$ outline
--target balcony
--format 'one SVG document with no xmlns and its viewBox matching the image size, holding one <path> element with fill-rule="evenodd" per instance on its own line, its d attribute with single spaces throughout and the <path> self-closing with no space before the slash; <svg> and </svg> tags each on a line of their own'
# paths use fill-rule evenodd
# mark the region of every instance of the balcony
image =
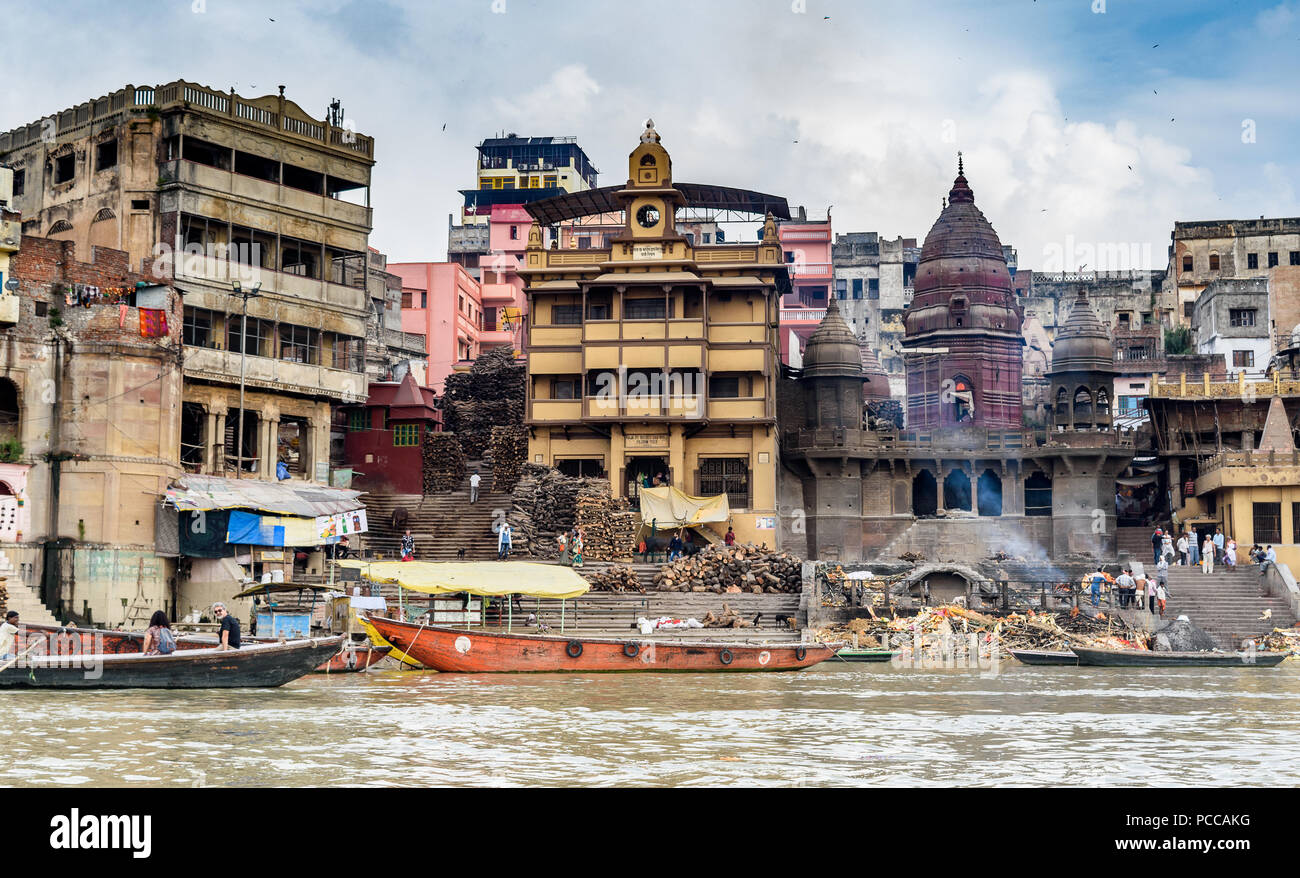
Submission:
<svg viewBox="0 0 1300 878">
<path fill-rule="evenodd" d="M 329 221 L 353 226 L 368 233 L 372 225 L 372 209 L 363 206 L 244 175 L 185 160 L 173 160 L 159 165 L 160 177 L 170 183 L 198 187 L 221 195 L 239 197 L 292 210 Z"/>
<path fill-rule="evenodd" d="M 246 387 L 334 400 L 345 403 L 361 403 L 367 399 L 367 380 L 364 374 L 327 367 L 249 355 L 244 358 L 244 379 Z M 194 378 L 228 384 L 239 384 L 241 357 L 239 353 L 185 345 L 184 350 L 184 373 L 186 378 Z"/>
<path fill-rule="evenodd" d="M 781 324 L 790 323 L 820 323 L 825 317 L 827 309 L 781 309 L 780 314 L 780 320 Z"/>
<path fill-rule="evenodd" d="M 480 293 L 480 301 L 484 307 L 517 306 L 522 302 L 522 296 L 519 290 L 512 284 L 500 283 L 482 283 Z"/>
<path fill-rule="evenodd" d="M 788 264 L 792 281 L 820 279 L 825 280 L 832 278 L 832 263 L 793 262 Z"/>
<path fill-rule="evenodd" d="M 325 305 L 362 312 L 367 312 L 366 292 L 362 289 L 275 270 L 242 264 L 231 259 L 186 254 L 176 260 L 175 269 L 176 281 L 182 281 L 186 279 L 207 281 L 229 290 L 232 282 L 237 280 L 246 285 L 261 282 L 263 297 L 273 295 L 285 298 L 306 300 L 313 305 Z"/>
</svg>

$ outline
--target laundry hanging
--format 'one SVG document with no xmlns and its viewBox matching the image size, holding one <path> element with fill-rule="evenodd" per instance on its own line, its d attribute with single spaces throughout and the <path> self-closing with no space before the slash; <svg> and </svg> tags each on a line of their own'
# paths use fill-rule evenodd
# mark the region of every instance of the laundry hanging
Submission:
<svg viewBox="0 0 1300 878">
<path fill-rule="evenodd" d="M 160 310 L 139 308 L 140 318 L 140 334 L 147 338 L 168 336 L 168 328 L 165 311 Z"/>
</svg>

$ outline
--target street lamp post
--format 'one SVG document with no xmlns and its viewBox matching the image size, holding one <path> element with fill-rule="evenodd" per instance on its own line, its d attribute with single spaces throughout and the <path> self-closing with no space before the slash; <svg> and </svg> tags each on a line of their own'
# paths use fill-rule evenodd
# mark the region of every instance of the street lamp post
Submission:
<svg viewBox="0 0 1300 878">
<path fill-rule="evenodd" d="M 249 290 L 244 290 L 239 281 L 233 281 L 233 294 L 242 298 L 243 302 L 241 325 L 240 348 L 240 387 L 239 410 L 237 433 L 236 473 L 238 478 L 242 478 L 243 462 L 244 413 L 245 399 L 245 380 L 247 309 L 248 298 L 260 296 L 260 283 L 255 283 Z"/>
</svg>

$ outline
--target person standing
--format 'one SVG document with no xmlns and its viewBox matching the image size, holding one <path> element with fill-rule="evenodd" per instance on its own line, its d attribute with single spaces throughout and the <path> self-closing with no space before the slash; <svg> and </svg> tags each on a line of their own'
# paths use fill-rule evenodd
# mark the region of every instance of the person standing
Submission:
<svg viewBox="0 0 1300 878">
<path fill-rule="evenodd" d="M 1101 587 L 1105 580 L 1104 573 L 1100 565 L 1091 578 L 1091 602 L 1093 607 L 1099 607 L 1100 603 Z"/>
<path fill-rule="evenodd" d="M 401 561 L 414 561 L 414 538 L 410 530 L 406 529 L 401 541 Z"/>
<path fill-rule="evenodd" d="M 1200 563 L 1200 543 L 1198 535 L 1189 527 L 1187 537 L 1189 545 L 1189 564 L 1194 566 Z"/>
<path fill-rule="evenodd" d="M 1201 561 L 1203 574 L 1213 574 L 1215 555 L 1215 546 L 1211 537 L 1207 536 L 1201 548 L 1201 552 L 1202 556 Z"/>
<path fill-rule="evenodd" d="M 680 557 L 682 553 L 683 544 L 679 533 L 675 533 L 669 543 L 668 550 L 668 560 L 670 563 Z"/>
<path fill-rule="evenodd" d="M 1215 563 L 1222 564 L 1224 559 L 1225 539 L 1222 527 L 1217 527 L 1212 542 L 1213 546 Z"/>
<path fill-rule="evenodd" d="M 1159 582 L 1157 584 L 1156 601 L 1160 618 L 1164 619 L 1166 605 L 1167 593 L 1166 584 Z"/>
<path fill-rule="evenodd" d="M 1189 562 L 1189 541 L 1185 533 L 1179 537 L 1177 544 L 1177 549 L 1180 566 L 1188 566 Z"/>
<path fill-rule="evenodd" d="M 16 643 L 16 638 L 19 631 L 19 612 L 10 609 L 6 614 L 4 622 L 0 626 L 0 661 L 6 661 L 15 657 L 17 648 Z"/>
<path fill-rule="evenodd" d="M 1133 595 L 1136 587 L 1136 583 L 1128 568 L 1125 568 L 1115 582 L 1115 586 L 1116 590 L 1119 594 L 1119 604 L 1121 609 L 1129 607 L 1132 601 Z"/>
<path fill-rule="evenodd" d="M 498 560 L 507 560 L 512 546 L 512 529 L 507 520 L 503 521 L 498 534 Z"/>
<path fill-rule="evenodd" d="M 1135 576 L 1134 583 L 1134 587 L 1130 589 L 1127 604 L 1128 608 L 1136 608 L 1140 609 L 1145 606 L 1149 578 L 1145 575 Z"/>
<path fill-rule="evenodd" d="M 1167 585 L 1169 566 L 1166 559 L 1162 558 L 1156 569 L 1156 582 L 1158 586 L 1162 586 Z"/>
<path fill-rule="evenodd" d="M 726 535 L 724 537 L 724 543 L 728 546 L 734 546 L 736 539 L 733 528 L 729 525 Z"/>
<path fill-rule="evenodd" d="M 1155 614 L 1157 610 L 1157 606 L 1158 584 L 1156 578 L 1148 578 L 1146 585 L 1145 595 L 1148 612 Z"/>
<path fill-rule="evenodd" d="M 1173 530 L 1164 531 L 1160 552 L 1160 558 L 1156 561 L 1174 557 L 1174 549 L 1172 536 Z"/>
<path fill-rule="evenodd" d="M 574 568 L 580 568 L 584 566 L 583 553 L 585 549 L 585 544 L 580 531 L 575 527 L 572 541 L 573 563 Z"/>
<path fill-rule="evenodd" d="M 1157 527 L 1152 534 L 1151 540 L 1153 547 L 1153 563 L 1158 562 L 1161 552 L 1161 548 L 1163 544 L 1163 533 L 1161 528 Z"/>
<path fill-rule="evenodd" d="M 476 503 L 478 499 L 479 489 L 481 482 L 481 477 L 476 468 L 470 478 L 470 503 Z"/>
<path fill-rule="evenodd" d="M 239 649 L 241 645 L 240 630 L 239 622 L 228 611 L 223 602 L 218 602 L 213 605 L 214 614 L 220 623 L 220 638 L 219 649 Z"/>
<path fill-rule="evenodd" d="M 560 532 L 556 538 L 559 549 L 559 564 L 568 566 L 571 562 L 568 554 L 569 548 L 568 535 L 564 532 Z"/>
<path fill-rule="evenodd" d="M 1237 562 L 1237 545 L 1235 540 L 1229 539 L 1224 551 L 1224 563 L 1230 569 L 1235 569 Z"/>
</svg>

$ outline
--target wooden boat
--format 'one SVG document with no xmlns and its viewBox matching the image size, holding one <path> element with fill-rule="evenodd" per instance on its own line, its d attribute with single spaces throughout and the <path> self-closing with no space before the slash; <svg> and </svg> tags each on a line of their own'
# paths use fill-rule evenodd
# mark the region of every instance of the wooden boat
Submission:
<svg viewBox="0 0 1300 878">
<path fill-rule="evenodd" d="M 884 649 L 861 649 L 845 648 L 838 651 L 835 655 L 840 659 L 850 662 L 890 662 L 897 651 Z"/>
<path fill-rule="evenodd" d="M 535 672 L 786 671 L 807 668 L 833 656 L 837 646 L 818 643 L 720 643 L 558 636 L 493 632 L 417 624 L 375 616 L 364 617 L 395 647 L 427 667 L 438 671 L 468 673 Z"/>
<path fill-rule="evenodd" d="M 1261 651 L 1253 652 L 1181 652 L 1134 650 L 1116 650 L 1073 647 L 1073 651 L 1078 657 L 1080 665 L 1089 666 L 1132 667 L 1230 667 L 1239 668 L 1262 667 L 1275 667 L 1287 657 L 1290 653 Z"/>
<path fill-rule="evenodd" d="M 1078 666 L 1080 661 L 1077 655 L 1071 651 L 1032 650 L 1022 649 L 1010 649 L 1011 655 L 1024 664 L 1035 665 Z"/>
<path fill-rule="evenodd" d="M 306 675 L 339 650 L 343 638 L 335 637 L 252 644 L 237 650 L 199 649 L 178 650 L 169 655 L 152 656 L 118 653 L 70 655 L 41 655 L 34 652 L 0 672 L 0 688 L 24 687 L 64 689 L 123 688 L 202 689 L 210 688 L 276 687 Z"/>
<path fill-rule="evenodd" d="M 367 641 L 361 642 L 350 641 L 343 644 L 340 651 L 319 667 L 315 669 L 315 673 L 363 672 L 369 667 L 381 661 L 390 654 L 392 647 L 376 645 Z"/>
<path fill-rule="evenodd" d="M 96 654 L 122 655 L 141 653 L 145 634 L 138 632 L 97 629 L 80 629 L 28 623 L 23 626 L 25 631 L 23 648 L 44 639 L 46 647 L 38 652 L 49 655 L 78 656 Z M 345 642 L 339 652 L 317 668 L 316 672 L 329 673 L 363 671 L 388 655 L 392 647 L 364 643 Z M 220 639 L 210 634 L 177 634 L 177 650 L 214 649 L 218 644 Z M 241 641 L 246 644 L 281 642 L 273 639 L 244 636 Z"/>
</svg>

